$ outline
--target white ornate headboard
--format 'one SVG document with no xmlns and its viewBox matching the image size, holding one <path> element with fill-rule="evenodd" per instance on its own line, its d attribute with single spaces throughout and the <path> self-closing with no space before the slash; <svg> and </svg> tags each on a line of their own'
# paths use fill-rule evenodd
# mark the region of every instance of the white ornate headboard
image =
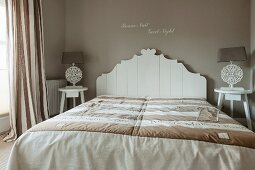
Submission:
<svg viewBox="0 0 255 170">
<path fill-rule="evenodd" d="M 111 72 L 106 74 L 103 74 L 97 78 L 96 85 L 97 83 L 97 96 L 102 95 L 108 95 L 127 96 L 131 97 L 148 96 L 154 97 L 181 98 L 207 98 L 207 83 L 205 78 L 199 74 L 191 73 L 185 68 L 183 64 L 179 63 L 175 60 L 166 59 L 163 54 L 159 55 L 156 55 L 156 49 L 143 49 L 140 56 L 134 55 L 133 59 L 127 60 L 122 60 L 120 64 L 117 64 Z"/>
</svg>

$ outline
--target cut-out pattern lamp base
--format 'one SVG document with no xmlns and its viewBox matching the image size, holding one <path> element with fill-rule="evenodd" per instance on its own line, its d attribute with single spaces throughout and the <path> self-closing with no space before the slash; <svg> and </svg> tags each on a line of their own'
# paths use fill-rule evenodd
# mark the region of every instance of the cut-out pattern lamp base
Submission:
<svg viewBox="0 0 255 170">
<path fill-rule="evenodd" d="M 79 82 L 82 78 L 82 73 L 81 69 L 77 67 L 73 64 L 73 65 L 66 70 L 65 75 L 67 81 L 73 84 L 74 87 L 75 85 L 75 84 Z"/>
<path fill-rule="evenodd" d="M 223 68 L 221 72 L 221 77 L 224 82 L 228 83 L 231 88 L 236 84 L 241 81 L 243 77 L 243 73 L 242 69 L 238 66 L 234 64 L 233 65 L 232 63 L 228 65 Z"/>
</svg>

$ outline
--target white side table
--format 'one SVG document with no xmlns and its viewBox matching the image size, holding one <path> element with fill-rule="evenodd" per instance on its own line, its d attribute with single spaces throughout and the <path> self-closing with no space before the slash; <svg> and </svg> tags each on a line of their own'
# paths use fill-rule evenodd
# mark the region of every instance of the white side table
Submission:
<svg viewBox="0 0 255 170">
<path fill-rule="evenodd" d="M 219 89 L 214 89 L 215 92 L 219 93 L 218 101 L 218 105 L 217 108 L 220 109 L 222 108 L 223 100 L 227 100 L 230 101 L 230 105 L 231 117 L 233 117 L 233 105 L 234 101 L 242 101 L 244 106 L 245 113 L 247 122 L 247 125 L 250 130 L 252 130 L 252 125 L 250 113 L 248 97 L 248 94 L 252 94 L 254 92 L 251 90 L 246 90 L 243 88 L 235 88 L 223 87 Z"/>
<path fill-rule="evenodd" d="M 63 88 L 59 88 L 59 91 L 62 92 L 60 108 L 60 113 L 63 113 L 64 108 L 65 98 L 73 98 L 73 107 L 77 106 L 76 105 L 76 97 L 79 97 L 80 94 L 81 102 L 83 103 L 85 102 L 84 95 L 84 91 L 87 91 L 88 89 L 87 87 L 77 86 L 67 86 Z"/>
</svg>

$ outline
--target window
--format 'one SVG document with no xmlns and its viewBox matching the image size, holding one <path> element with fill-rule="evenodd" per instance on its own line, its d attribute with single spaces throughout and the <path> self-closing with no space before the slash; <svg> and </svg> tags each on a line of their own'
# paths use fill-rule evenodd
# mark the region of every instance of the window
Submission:
<svg viewBox="0 0 255 170">
<path fill-rule="evenodd" d="M 0 0 L 0 95 L 0 115 L 5 114 L 7 114 L 9 111 L 9 83 L 8 74 L 7 55 L 7 32 L 6 15 L 6 11 L 5 0 Z"/>
<path fill-rule="evenodd" d="M 7 41 L 6 37 L 7 39 L 6 32 L 7 32 L 6 27 L 6 14 L 4 2 L 0 1 L 0 69 L 7 69 L 7 62 L 6 51 Z"/>
</svg>

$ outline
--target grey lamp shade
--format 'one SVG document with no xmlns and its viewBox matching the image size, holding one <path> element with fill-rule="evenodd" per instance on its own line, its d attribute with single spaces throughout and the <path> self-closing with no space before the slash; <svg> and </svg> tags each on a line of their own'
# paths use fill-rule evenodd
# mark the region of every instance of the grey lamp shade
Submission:
<svg viewBox="0 0 255 170">
<path fill-rule="evenodd" d="M 246 52 L 245 47 L 232 47 L 230 48 L 221 48 L 219 51 L 218 62 L 222 62 L 239 61 L 243 61 L 247 60 L 247 56 Z"/>
<path fill-rule="evenodd" d="M 76 64 L 80 64 L 84 63 L 83 57 L 83 53 L 81 52 L 63 52 L 62 60 L 62 64 L 71 64 L 75 63 Z"/>
</svg>

